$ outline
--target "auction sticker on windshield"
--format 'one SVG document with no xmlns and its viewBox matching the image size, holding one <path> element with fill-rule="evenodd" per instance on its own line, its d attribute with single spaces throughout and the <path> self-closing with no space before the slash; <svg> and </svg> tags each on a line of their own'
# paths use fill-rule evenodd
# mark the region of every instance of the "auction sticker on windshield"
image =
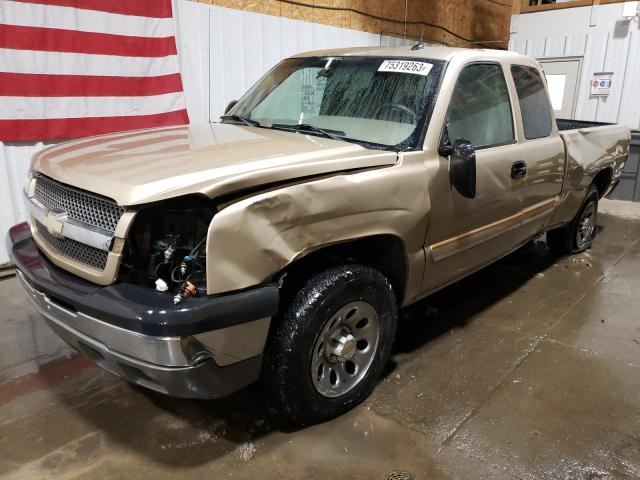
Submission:
<svg viewBox="0 0 640 480">
<path fill-rule="evenodd" d="M 433 66 L 431 63 L 417 61 L 397 60 L 384 60 L 377 71 L 381 72 L 385 72 L 408 73 L 421 75 L 425 76 L 429 74 Z"/>
</svg>

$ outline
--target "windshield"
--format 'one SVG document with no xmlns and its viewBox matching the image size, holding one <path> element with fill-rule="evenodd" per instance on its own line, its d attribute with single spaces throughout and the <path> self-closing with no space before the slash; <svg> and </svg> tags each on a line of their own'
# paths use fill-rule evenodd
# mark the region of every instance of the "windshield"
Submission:
<svg viewBox="0 0 640 480">
<path fill-rule="evenodd" d="M 361 143 L 365 146 L 393 149 L 405 149 L 418 148 L 425 132 L 442 65 L 441 61 L 432 60 L 373 57 L 312 57 L 287 59 L 276 66 L 245 94 L 224 119 L 270 128 L 299 131 L 308 134 L 322 135 L 337 139 Z"/>
</svg>

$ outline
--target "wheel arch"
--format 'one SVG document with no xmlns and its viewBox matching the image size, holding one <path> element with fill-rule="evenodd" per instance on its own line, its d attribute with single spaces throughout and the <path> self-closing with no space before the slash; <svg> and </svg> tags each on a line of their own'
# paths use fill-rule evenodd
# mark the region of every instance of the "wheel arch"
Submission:
<svg viewBox="0 0 640 480">
<path fill-rule="evenodd" d="M 286 266 L 273 277 L 282 280 L 282 294 L 284 302 L 294 294 L 297 287 L 311 276 L 325 269 L 342 264 L 354 263 L 368 266 L 377 270 L 386 277 L 393 288 L 398 304 L 402 304 L 407 290 L 407 284 L 409 276 L 408 267 L 408 259 L 404 242 L 399 236 L 391 234 L 378 234 L 352 239 L 329 245 L 305 253 Z"/>
<path fill-rule="evenodd" d="M 611 183 L 613 176 L 613 169 L 610 167 L 606 167 L 598 172 L 594 177 L 591 183 L 593 185 L 598 189 L 599 199 L 603 197 Z"/>
</svg>

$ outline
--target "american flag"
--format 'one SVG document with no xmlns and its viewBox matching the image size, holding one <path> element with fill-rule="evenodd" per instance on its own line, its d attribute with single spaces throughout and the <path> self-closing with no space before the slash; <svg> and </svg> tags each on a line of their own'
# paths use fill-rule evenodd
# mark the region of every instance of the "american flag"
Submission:
<svg viewBox="0 0 640 480">
<path fill-rule="evenodd" d="M 0 141 L 33 141 L 80 137 L 127 130 L 188 123 L 178 66 L 171 0 L 0 0 Z"/>
</svg>

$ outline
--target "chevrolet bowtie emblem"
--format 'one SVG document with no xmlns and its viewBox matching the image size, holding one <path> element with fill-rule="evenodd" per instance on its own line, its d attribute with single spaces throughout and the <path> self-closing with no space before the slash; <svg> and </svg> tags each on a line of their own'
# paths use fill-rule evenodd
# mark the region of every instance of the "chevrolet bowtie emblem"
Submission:
<svg viewBox="0 0 640 480">
<path fill-rule="evenodd" d="M 47 229 L 50 234 L 57 238 L 63 238 L 64 221 L 67 217 L 67 212 L 58 213 L 51 211 L 47 213 L 44 219 L 44 225 Z"/>
</svg>

